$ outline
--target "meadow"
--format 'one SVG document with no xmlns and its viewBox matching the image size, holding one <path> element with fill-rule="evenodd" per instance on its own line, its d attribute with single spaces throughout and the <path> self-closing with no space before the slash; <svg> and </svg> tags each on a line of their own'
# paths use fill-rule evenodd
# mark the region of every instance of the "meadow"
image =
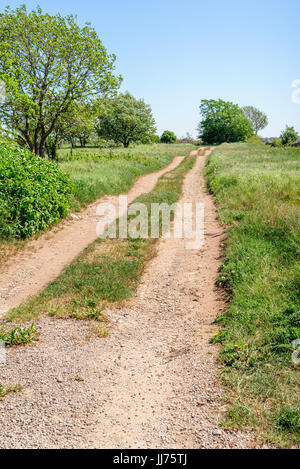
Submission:
<svg viewBox="0 0 300 469">
<path fill-rule="evenodd" d="M 178 155 L 185 156 L 196 146 L 189 144 L 163 144 L 133 145 L 126 149 L 122 148 L 74 148 L 64 147 L 58 150 L 58 158 L 56 162 L 51 162 L 34 157 L 28 152 L 29 157 L 24 159 L 23 150 L 5 142 L 1 142 L 2 153 L 6 155 L 6 159 L 1 160 L 0 177 L 0 211 L 1 215 L 0 232 L 0 262 L 4 261 L 15 252 L 24 247 L 24 239 L 31 235 L 38 236 L 39 232 L 56 223 L 68 214 L 70 210 L 79 211 L 88 204 L 105 195 L 115 195 L 126 193 L 132 186 L 137 178 L 141 175 L 158 170 L 169 164 L 174 157 Z M 56 209 L 60 201 L 50 199 L 50 195 L 58 193 L 58 183 L 62 186 L 62 190 L 69 189 L 70 182 L 72 187 L 71 195 L 61 202 L 62 208 Z M 48 180 L 40 185 L 42 175 L 49 175 L 49 167 L 60 175 L 60 179 L 53 180 L 53 188 L 50 193 Z M 11 169 L 1 168 L 9 156 L 14 159 L 13 167 L 17 166 L 15 162 L 21 162 L 18 168 L 18 177 L 14 177 Z M 34 159 L 35 165 L 30 164 L 30 158 Z M 40 214 L 37 209 L 37 202 L 41 208 Z M 9 187 L 12 187 L 11 194 L 7 194 Z M 37 189 L 41 192 L 41 196 L 37 197 Z M 12 179 L 11 184 L 7 184 L 8 178 Z M 35 166 L 42 168 L 36 171 Z M 36 186 L 31 182 L 36 180 Z M 18 189 L 13 188 L 18 184 Z M 14 157 L 16 153 L 18 158 Z"/>
<path fill-rule="evenodd" d="M 207 186 L 216 198 L 220 221 L 226 230 L 226 239 L 224 243 L 224 260 L 217 283 L 226 292 L 229 302 L 229 309 L 219 316 L 220 332 L 212 338 L 213 342 L 221 343 L 220 360 L 223 364 L 223 380 L 227 387 L 230 406 L 223 424 L 229 427 L 249 426 L 258 430 L 259 437 L 283 447 L 300 443 L 299 366 L 292 361 L 292 354 L 297 346 L 291 343 L 300 338 L 300 240 L 299 205 L 300 171 L 300 148 L 273 148 L 260 144 L 238 144 L 224 144 L 216 149 L 208 160 L 206 168 Z"/>
<path fill-rule="evenodd" d="M 180 144 L 178 145 L 166 144 L 146 145 L 133 145 L 128 148 L 115 148 L 111 149 L 105 148 L 76 148 L 72 150 L 69 148 L 63 148 L 58 151 L 58 164 L 61 170 L 69 175 L 74 185 L 74 192 L 72 206 L 73 209 L 78 209 L 104 195 L 116 195 L 127 192 L 131 187 L 138 176 L 158 170 L 165 166 L 176 156 L 184 156 L 196 146 L 189 144 Z"/>
</svg>

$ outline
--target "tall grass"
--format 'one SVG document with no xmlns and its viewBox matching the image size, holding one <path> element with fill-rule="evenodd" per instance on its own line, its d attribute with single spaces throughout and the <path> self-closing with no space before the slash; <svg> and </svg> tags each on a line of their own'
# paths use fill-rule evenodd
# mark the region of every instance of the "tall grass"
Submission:
<svg viewBox="0 0 300 469">
<path fill-rule="evenodd" d="M 227 311 L 218 318 L 218 322 L 223 326 L 219 334 L 212 339 L 223 344 L 220 358 L 224 365 L 224 380 L 227 385 L 231 403 L 225 424 L 236 426 L 247 424 L 259 429 L 266 439 L 282 445 L 300 444 L 300 415 L 299 398 L 300 394 L 299 367 L 292 362 L 292 341 L 300 338 L 300 241 L 299 204 L 300 170 L 300 148 L 274 149 L 261 144 L 224 144 L 213 152 L 206 166 L 207 187 L 215 194 L 221 222 L 228 227 L 224 261 L 218 282 L 230 294 L 230 305 Z"/>
<path fill-rule="evenodd" d="M 72 210 L 79 210 L 88 204 L 105 195 L 116 195 L 127 192 L 131 188 L 134 183 L 135 179 L 141 175 L 155 171 L 160 169 L 167 165 L 177 155 L 182 156 L 186 155 L 192 150 L 196 148 L 195 145 L 187 144 L 172 145 L 168 144 L 133 145 L 127 149 L 121 148 L 103 149 L 95 148 L 77 149 L 63 148 L 58 151 L 58 164 L 61 170 L 66 173 L 71 177 L 74 187 L 74 192 L 72 197 L 71 206 Z M 17 240 L 10 239 L 9 241 L 5 240 L 0 240 L 0 264 L 17 251 L 23 249 L 25 243 Z"/>
<path fill-rule="evenodd" d="M 184 156 L 195 147 L 189 144 L 176 145 L 162 144 L 156 145 L 138 145 L 127 148 L 103 149 L 92 148 L 80 149 L 81 148 L 71 150 L 64 148 L 58 151 L 58 161 L 60 168 L 70 176 L 74 184 L 74 193 L 73 208 L 78 208 L 82 205 L 89 203 L 106 194 L 112 195 L 116 195 L 127 192 L 131 187 L 138 176 L 158 170 L 165 166 L 177 155 Z"/>
</svg>

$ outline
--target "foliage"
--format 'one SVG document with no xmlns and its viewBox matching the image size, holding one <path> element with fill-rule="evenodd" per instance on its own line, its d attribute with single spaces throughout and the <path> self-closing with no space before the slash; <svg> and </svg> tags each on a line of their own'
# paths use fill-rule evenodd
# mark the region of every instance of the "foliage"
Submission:
<svg viewBox="0 0 300 469">
<path fill-rule="evenodd" d="M 92 103 L 76 102 L 71 106 L 69 113 L 64 121 L 63 129 L 62 127 L 61 132 L 61 137 L 65 140 L 70 142 L 73 148 L 75 147 L 77 142 L 79 141 L 81 147 L 85 148 L 87 144 L 95 131 L 96 124 L 97 102 Z"/>
<path fill-rule="evenodd" d="M 295 127 L 291 127 L 287 126 L 285 130 L 286 131 L 283 131 L 280 137 L 281 141 L 284 146 L 291 146 L 296 143 L 296 142 L 299 137 L 299 135 L 294 128 Z"/>
<path fill-rule="evenodd" d="M 165 130 L 162 135 L 160 139 L 161 143 L 175 143 L 177 139 L 177 138 L 174 132 L 167 130 Z"/>
<path fill-rule="evenodd" d="M 12 11 L 8 6 L 0 16 L 0 79 L 4 81 L 6 86 L 6 100 L 1 106 L 1 120 L 5 127 L 17 134 L 19 139 L 32 151 L 43 157 L 47 138 L 54 132 L 58 131 L 57 127 L 68 112 L 73 102 L 80 101 L 88 101 L 91 97 L 109 95 L 119 86 L 120 79 L 113 75 L 115 57 L 107 53 L 95 31 L 89 24 L 79 28 L 73 15 L 63 17 L 58 14 L 54 16 L 45 13 L 39 8 L 28 13 L 24 4 L 23 5 Z"/>
<path fill-rule="evenodd" d="M 243 415 L 244 423 L 257 427 L 266 431 L 272 441 L 282 443 L 283 439 L 300 443 L 300 437 L 295 431 L 296 426 L 288 421 L 297 421 L 300 413 L 285 413 L 286 409 L 294 409 L 298 407 L 299 385 L 299 369 L 292 362 L 292 341 L 300 338 L 300 227 L 299 220 L 300 148 L 275 148 L 259 144 L 232 144 L 222 146 L 213 152 L 206 167 L 206 175 L 209 189 L 215 194 L 221 222 L 228 227 L 225 245 L 225 258 L 218 281 L 230 295 L 231 301 L 227 311 L 219 316 L 217 321 L 223 326 L 213 340 L 222 344 L 220 358 L 224 365 L 224 377 L 233 407 L 242 405 L 248 409 L 248 416 Z M 284 426 L 290 430 L 288 435 L 283 434 L 282 430 Z M 235 410 L 233 414 L 236 422 L 238 414 Z M 228 414 L 227 423 L 231 420 Z"/>
<path fill-rule="evenodd" d="M 152 144 L 153 143 L 159 144 L 161 141 L 160 142 L 160 137 L 157 135 L 153 135 L 153 137 L 152 135 L 150 139 Z"/>
<path fill-rule="evenodd" d="M 126 149 L 131 142 L 149 143 L 155 133 L 155 123 L 150 106 L 146 104 L 143 100 L 137 100 L 128 92 L 127 92 L 106 100 L 103 103 L 99 117 L 98 132 L 99 137 L 114 141 L 116 143 L 122 143 Z"/>
<path fill-rule="evenodd" d="M 225 142 L 231 142 L 246 141 L 253 133 L 253 128 L 251 123 L 245 116 L 241 108 L 237 105 L 230 102 L 226 102 L 220 99 L 216 100 L 201 100 L 200 111 L 202 116 L 202 120 L 199 124 L 198 128 L 199 132 L 199 138 L 203 140 L 204 143 L 211 144 L 219 144 Z"/>
<path fill-rule="evenodd" d="M 13 386 L 4 387 L 0 382 L 0 401 L 3 400 L 6 395 L 13 392 L 19 392 L 22 390 L 22 386 L 19 385 Z"/>
<path fill-rule="evenodd" d="M 118 148 L 109 148 L 97 149 L 99 148 L 74 149 L 71 154 L 70 149 L 63 148 L 58 151 L 58 163 L 60 168 L 69 175 L 74 184 L 74 195 L 73 208 L 79 208 L 79 206 L 89 203 L 106 194 L 115 195 L 126 193 L 131 187 L 137 177 L 160 169 L 165 166 L 176 156 L 181 154 L 183 155 L 195 148 L 193 145 L 180 145 L 178 148 L 173 145 L 161 144 L 148 144 L 131 146 L 127 149 L 122 147 Z"/>
<path fill-rule="evenodd" d="M 36 335 L 36 329 L 33 324 L 29 327 L 16 327 L 10 330 L 2 329 L 0 327 L 0 338 L 5 344 L 7 346 L 23 345 L 28 343 L 34 339 Z"/>
<path fill-rule="evenodd" d="M 271 146 L 274 147 L 278 147 L 282 146 L 282 142 L 280 138 L 273 138 L 272 141 Z"/>
<path fill-rule="evenodd" d="M 70 178 L 59 169 L 56 164 L 41 159 L 27 150 L 10 143 L 0 142 L 0 238 L 24 238 L 44 229 L 49 225 L 56 222 L 68 213 L 73 189 Z"/>
<path fill-rule="evenodd" d="M 251 122 L 255 131 L 256 135 L 260 129 L 261 130 L 268 126 L 268 120 L 267 115 L 258 109 L 252 106 L 246 106 L 242 108 L 242 109 L 246 118 Z"/>
</svg>

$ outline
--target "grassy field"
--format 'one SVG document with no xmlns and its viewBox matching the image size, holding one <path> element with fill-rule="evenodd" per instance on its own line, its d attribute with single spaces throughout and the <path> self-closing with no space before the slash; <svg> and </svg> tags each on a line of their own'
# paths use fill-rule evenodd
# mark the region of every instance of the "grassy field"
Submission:
<svg viewBox="0 0 300 469">
<path fill-rule="evenodd" d="M 98 321 L 98 334 L 106 335 L 105 317 L 102 313 L 106 307 L 130 298 L 136 289 L 147 261 L 154 256 L 157 239 L 103 239 L 99 238 L 84 250 L 74 262 L 53 282 L 38 296 L 30 299 L 27 303 L 11 311 L 5 319 L 16 322 L 31 321 L 38 318 L 42 313 L 62 318 L 87 319 Z M 152 191 L 137 198 L 135 202 L 143 203 L 148 206 L 152 203 L 174 203 L 180 198 L 182 191 L 182 186 L 185 174 L 191 169 L 195 161 L 195 156 L 184 159 L 178 167 L 162 176 Z M 149 209 L 149 233 L 151 229 L 151 212 Z"/>
<path fill-rule="evenodd" d="M 132 186 L 134 181 L 138 176 L 158 170 L 165 166 L 176 156 L 183 156 L 196 147 L 188 144 L 177 145 L 163 144 L 158 144 L 154 145 L 138 145 L 127 148 L 104 149 L 90 148 L 82 149 L 78 148 L 71 151 L 69 148 L 64 148 L 58 151 L 58 161 L 60 168 L 70 176 L 74 184 L 74 193 L 73 208 L 77 209 L 84 204 L 90 203 L 102 196 L 107 194 L 112 195 L 116 195 L 127 192 Z"/>
<path fill-rule="evenodd" d="M 280 446 L 300 445 L 300 367 L 293 363 L 292 354 L 294 350 L 290 343 L 300 338 L 300 235 L 299 210 L 300 166 L 300 148 L 276 149 L 260 144 L 224 144 L 213 152 L 206 165 L 206 176 L 209 189 L 216 197 L 221 223 L 227 227 L 227 238 L 225 244 L 225 258 L 218 281 L 228 294 L 230 299 L 229 310 L 218 318 L 222 330 L 211 340 L 222 344 L 220 359 L 224 365 L 222 376 L 227 387 L 230 406 L 223 425 L 237 427 L 248 425 L 257 429 L 261 437 Z"/>
</svg>

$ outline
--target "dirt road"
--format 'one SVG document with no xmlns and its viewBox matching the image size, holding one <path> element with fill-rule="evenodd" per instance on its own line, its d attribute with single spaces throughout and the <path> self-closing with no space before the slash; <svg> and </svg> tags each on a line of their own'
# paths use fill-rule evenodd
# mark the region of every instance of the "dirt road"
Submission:
<svg viewBox="0 0 300 469">
<path fill-rule="evenodd" d="M 195 165 L 185 179 L 182 202 L 200 201 L 205 203 L 205 244 L 200 250 L 186 250 L 184 239 L 165 239 L 160 242 L 157 256 L 149 264 L 136 295 L 127 308 L 106 311 L 111 323 L 111 334 L 106 338 L 97 338 L 90 331 L 91 323 L 45 318 L 37 324 L 41 331 L 40 342 L 33 346 L 9 350 L 7 366 L 3 370 L 3 384 L 23 384 L 25 389 L 20 393 L 8 396 L 0 405 L 0 447 L 5 448 L 136 448 L 243 448 L 251 446 L 251 434 L 224 430 L 218 425 L 224 409 L 221 387 L 218 381 L 217 346 L 208 343 L 215 330 L 211 323 L 224 305 L 222 298 L 214 285 L 221 260 L 220 241 L 223 235 L 216 219 L 216 211 L 211 197 L 205 191 L 203 178 L 200 173 L 204 165 L 204 157 L 199 156 Z"/>
<path fill-rule="evenodd" d="M 97 238 L 96 229 L 96 207 L 101 202 L 109 202 L 117 205 L 118 196 L 108 196 L 98 200 L 72 219 L 64 222 L 43 234 L 37 240 L 33 240 L 28 243 L 25 249 L 19 252 L 9 260 L 9 264 L 3 265 L 0 274 L 0 317 L 7 311 L 23 302 L 29 297 L 36 294 L 51 281 L 55 279 L 63 269 L 67 265 L 86 247 Z M 182 161 L 183 157 L 175 157 L 168 166 L 157 172 L 142 176 L 137 180 L 128 194 L 128 204 L 143 193 L 151 191 L 159 178 L 165 173 L 175 168 Z"/>
</svg>

